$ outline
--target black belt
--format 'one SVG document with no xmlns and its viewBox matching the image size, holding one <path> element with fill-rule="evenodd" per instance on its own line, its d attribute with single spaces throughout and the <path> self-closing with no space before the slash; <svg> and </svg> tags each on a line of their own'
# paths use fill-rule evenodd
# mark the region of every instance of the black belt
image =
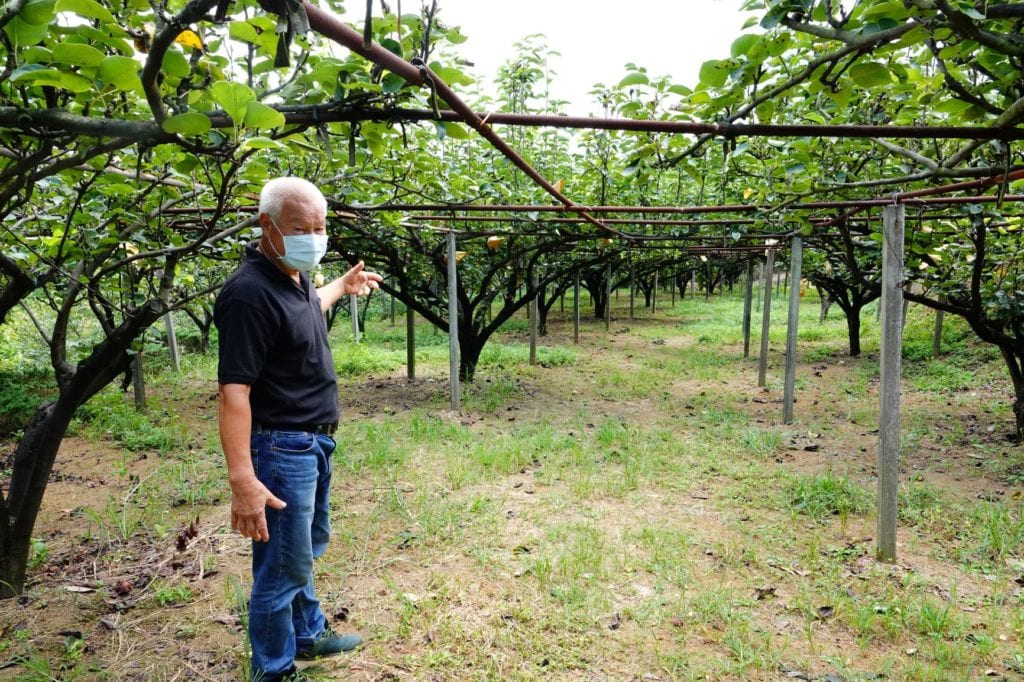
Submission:
<svg viewBox="0 0 1024 682">
<path fill-rule="evenodd" d="M 338 421 L 325 424 L 274 425 L 254 423 L 252 429 L 255 434 L 263 434 L 272 431 L 293 431 L 332 436 L 337 431 Z"/>
</svg>

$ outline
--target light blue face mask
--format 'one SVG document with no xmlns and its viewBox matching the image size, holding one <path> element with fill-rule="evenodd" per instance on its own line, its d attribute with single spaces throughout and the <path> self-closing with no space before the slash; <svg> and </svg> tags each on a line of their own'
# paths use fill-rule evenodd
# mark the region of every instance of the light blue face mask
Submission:
<svg viewBox="0 0 1024 682">
<path fill-rule="evenodd" d="M 326 253 L 328 245 L 328 237 L 324 234 L 285 235 L 271 217 L 271 222 L 278 231 L 282 235 L 285 253 L 277 255 L 279 259 L 288 268 L 299 271 L 307 272 L 317 265 Z"/>
</svg>

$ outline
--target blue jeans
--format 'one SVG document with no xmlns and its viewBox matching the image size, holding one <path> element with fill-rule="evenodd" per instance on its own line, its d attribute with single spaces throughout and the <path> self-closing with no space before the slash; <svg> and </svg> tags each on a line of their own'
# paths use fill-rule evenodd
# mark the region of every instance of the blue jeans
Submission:
<svg viewBox="0 0 1024 682">
<path fill-rule="evenodd" d="M 253 583 L 249 609 L 249 632 L 252 651 L 252 672 L 254 680 L 273 679 L 292 668 L 297 649 L 310 648 L 325 628 L 326 621 L 313 590 L 313 560 L 324 554 L 329 538 L 329 492 L 331 476 L 331 456 L 336 447 L 335 441 L 327 435 L 282 430 L 251 434 L 251 450 L 256 477 L 275 495 L 287 504 L 283 510 L 266 509 L 269 542 L 253 542 Z"/>
</svg>

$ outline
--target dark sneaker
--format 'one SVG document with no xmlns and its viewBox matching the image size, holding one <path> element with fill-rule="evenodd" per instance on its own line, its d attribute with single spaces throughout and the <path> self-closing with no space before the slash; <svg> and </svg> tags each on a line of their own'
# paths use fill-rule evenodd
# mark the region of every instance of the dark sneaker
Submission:
<svg viewBox="0 0 1024 682">
<path fill-rule="evenodd" d="M 296 652 L 295 658 L 299 660 L 311 660 L 321 657 L 329 656 L 344 652 L 350 652 L 362 644 L 362 638 L 356 634 L 338 635 L 328 625 L 312 647 L 305 649 L 301 649 Z"/>
</svg>

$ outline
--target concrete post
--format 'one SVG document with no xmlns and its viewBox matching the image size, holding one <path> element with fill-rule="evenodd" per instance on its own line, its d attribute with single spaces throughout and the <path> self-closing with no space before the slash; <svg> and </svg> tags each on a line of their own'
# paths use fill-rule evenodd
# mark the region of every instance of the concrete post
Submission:
<svg viewBox="0 0 1024 682">
<path fill-rule="evenodd" d="M 801 278 L 802 258 L 802 237 L 793 237 L 791 245 L 791 259 L 789 297 L 789 306 L 787 326 L 786 363 L 785 369 L 784 392 L 784 411 L 783 420 L 786 425 L 793 422 L 793 406 L 795 399 L 795 381 L 798 326 L 799 318 L 800 288 L 799 283 Z"/>
<path fill-rule="evenodd" d="M 766 383 L 767 360 L 769 343 L 769 334 L 771 311 L 772 275 L 774 268 L 774 249 L 768 249 L 764 271 L 764 294 L 761 337 L 760 344 L 758 387 L 764 387 Z"/>
<path fill-rule="evenodd" d="M 451 409 L 456 412 L 460 406 L 459 365 L 460 356 L 458 328 L 458 295 L 456 249 L 456 237 L 454 231 L 449 231 L 447 237 L 447 244 L 448 296 L 450 380 L 450 387 Z"/>
<path fill-rule="evenodd" d="M 903 306 L 902 286 L 904 277 L 904 243 L 905 205 L 887 205 L 883 210 L 882 321 L 880 359 L 880 412 L 879 429 L 877 558 L 881 561 L 896 561 L 896 530 L 898 511 L 900 408 L 901 355 L 903 322 L 902 318 Z"/>
<path fill-rule="evenodd" d="M 744 346 L 743 357 L 748 358 L 750 349 L 751 321 L 752 313 L 751 308 L 752 300 L 753 278 L 753 260 L 748 260 L 746 267 L 746 275 L 744 299 L 743 320 L 743 330 Z"/>
</svg>

